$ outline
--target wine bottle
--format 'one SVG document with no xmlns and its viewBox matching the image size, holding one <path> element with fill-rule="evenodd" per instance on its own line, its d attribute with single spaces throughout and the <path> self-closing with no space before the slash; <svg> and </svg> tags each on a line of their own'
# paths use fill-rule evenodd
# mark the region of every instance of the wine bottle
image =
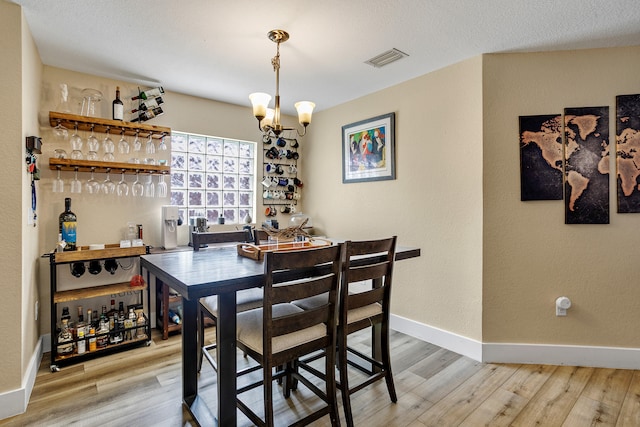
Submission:
<svg viewBox="0 0 640 427">
<path fill-rule="evenodd" d="M 62 236 L 62 239 L 67 243 L 63 250 L 66 251 L 72 251 L 76 250 L 77 234 L 77 217 L 71 210 L 71 198 L 65 198 L 65 211 L 59 215 L 59 232 Z"/>
<path fill-rule="evenodd" d="M 161 107 L 157 107 L 143 112 L 139 112 L 139 115 L 131 120 L 131 122 L 136 122 L 140 121 L 141 122 L 146 121 L 151 119 L 164 113 Z"/>
<path fill-rule="evenodd" d="M 138 96 L 136 96 L 132 97 L 132 100 L 136 100 L 141 99 L 146 100 L 151 98 L 160 96 L 165 93 L 163 87 L 158 87 L 156 88 L 155 88 L 140 92 Z"/>
<path fill-rule="evenodd" d="M 169 318 L 173 323 L 178 324 L 182 323 L 181 322 L 181 320 L 177 313 L 175 312 L 171 309 L 169 309 L 168 316 L 169 314 Z"/>
<path fill-rule="evenodd" d="M 147 100 L 140 103 L 138 108 L 136 109 L 131 110 L 131 113 L 135 113 L 139 111 L 145 111 L 159 107 L 160 104 L 163 104 L 164 100 L 160 97 L 156 97 Z"/>
<path fill-rule="evenodd" d="M 119 87 L 116 87 L 116 98 L 113 100 L 112 105 L 112 116 L 113 120 L 120 120 L 120 121 L 124 120 L 124 105 L 122 101 L 120 99 L 120 91 Z"/>
</svg>

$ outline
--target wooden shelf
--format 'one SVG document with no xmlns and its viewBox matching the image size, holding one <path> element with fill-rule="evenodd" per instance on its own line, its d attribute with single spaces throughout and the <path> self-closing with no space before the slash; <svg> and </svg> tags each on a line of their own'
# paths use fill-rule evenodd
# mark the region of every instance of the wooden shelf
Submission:
<svg viewBox="0 0 640 427">
<path fill-rule="evenodd" d="M 120 283 L 99 286 L 87 287 L 75 290 L 59 291 L 54 293 L 53 298 L 54 303 L 59 303 L 72 301 L 109 295 L 123 293 L 131 291 L 139 291 L 147 289 L 147 284 L 140 286 L 131 286 L 130 282 L 126 282 Z"/>
<path fill-rule="evenodd" d="M 145 246 L 141 246 L 126 248 L 119 247 L 119 244 L 107 244 L 104 249 L 90 250 L 88 246 L 82 246 L 79 250 L 62 252 L 53 252 L 47 255 L 51 256 L 54 263 L 65 263 L 79 261 L 87 261 L 99 259 L 120 258 L 137 256 L 146 254 L 149 249 Z"/>
<path fill-rule="evenodd" d="M 93 170 L 96 172 L 105 172 L 108 170 L 115 172 L 135 173 L 138 172 L 143 173 L 168 174 L 171 170 L 170 166 L 164 165 L 153 165 L 139 164 L 120 162 L 108 162 L 83 160 L 63 159 L 49 158 L 49 169 L 56 170 L 59 168 L 66 171 L 73 171 L 77 168 L 81 172 L 89 172 Z"/>
<path fill-rule="evenodd" d="M 121 134 L 124 129 L 125 135 L 134 135 L 137 133 L 142 137 L 147 137 L 151 134 L 152 138 L 159 139 L 166 135 L 171 136 L 171 129 L 167 127 L 153 125 L 135 122 L 129 122 L 90 117 L 78 115 L 62 113 L 50 111 L 49 116 L 50 125 L 54 127 L 60 124 L 66 128 L 73 130 L 77 124 L 79 130 L 90 131 L 93 125 L 94 132 L 105 133 L 109 127 L 111 134 Z"/>
</svg>

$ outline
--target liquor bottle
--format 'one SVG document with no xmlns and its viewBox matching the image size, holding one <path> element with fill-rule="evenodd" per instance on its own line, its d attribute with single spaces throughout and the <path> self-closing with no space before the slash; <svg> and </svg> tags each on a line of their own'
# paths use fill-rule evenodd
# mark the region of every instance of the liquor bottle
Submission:
<svg viewBox="0 0 640 427">
<path fill-rule="evenodd" d="M 140 111 L 145 111 L 159 107 L 160 104 L 163 104 L 164 101 L 163 101 L 162 97 L 154 97 L 156 98 L 151 98 L 147 100 L 140 103 L 137 109 L 130 110 L 132 114 L 133 113 Z"/>
<path fill-rule="evenodd" d="M 73 338 L 68 325 L 68 319 L 64 318 L 61 322 L 61 329 L 59 335 L 58 334 L 57 352 L 59 356 L 69 355 L 73 353 L 74 347 Z"/>
<path fill-rule="evenodd" d="M 124 305 L 122 301 L 119 302 L 118 314 L 118 318 L 117 325 L 118 335 L 120 342 L 124 341 L 125 335 L 125 318 Z"/>
<path fill-rule="evenodd" d="M 156 88 L 155 88 L 140 92 L 138 96 L 136 96 L 132 97 L 132 100 L 136 100 L 141 99 L 146 100 L 154 97 L 158 97 L 165 93 L 164 92 L 163 87 L 158 87 Z"/>
<path fill-rule="evenodd" d="M 84 321 L 84 318 L 82 306 L 77 306 L 78 316 L 78 321 L 76 325 L 77 349 L 77 354 L 84 354 L 87 348 L 85 339 L 86 335 L 86 325 Z"/>
<path fill-rule="evenodd" d="M 115 299 L 111 299 L 111 302 L 110 309 L 107 313 L 107 318 L 109 322 L 109 326 L 110 332 L 114 333 L 116 328 L 117 312 L 115 304 Z"/>
<path fill-rule="evenodd" d="M 168 316 L 169 314 L 169 319 L 174 323 L 176 324 L 180 324 L 181 323 L 181 319 L 179 315 L 174 311 L 171 309 L 169 309 Z"/>
<path fill-rule="evenodd" d="M 161 107 L 157 107 L 143 112 L 139 112 L 139 115 L 131 120 L 131 122 L 143 122 L 151 119 L 164 113 Z"/>
<path fill-rule="evenodd" d="M 130 307 L 128 315 L 125 319 L 125 327 L 126 331 L 125 336 L 127 340 L 131 340 L 136 338 L 136 323 L 137 317 L 134 312 L 133 307 Z"/>
<path fill-rule="evenodd" d="M 136 321 L 137 327 L 137 338 L 140 339 L 146 338 L 146 319 L 143 311 L 140 311 L 140 312 Z"/>
<path fill-rule="evenodd" d="M 87 335 L 88 349 L 89 352 L 93 352 L 97 350 L 97 345 L 95 333 L 96 333 L 94 327 L 90 327 L 89 331 Z"/>
<path fill-rule="evenodd" d="M 99 323 L 99 327 L 95 334 L 97 334 L 96 338 L 97 348 L 106 348 L 109 343 L 109 324 L 106 315 L 107 311 L 105 305 L 102 306 L 102 311 L 100 315 Z"/>
<path fill-rule="evenodd" d="M 63 251 L 72 251 L 76 250 L 77 234 L 77 217 L 71 210 L 71 198 L 65 198 L 65 211 L 59 215 L 59 232 L 62 236 L 62 239 L 67 243 Z"/>
<path fill-rule="evenodd" d="M 116 98 L 113 100 L 112 105 L 112 116 L 113 120 L 120 120 L 120 121 L 124 120 L 124 105 L 122 101 L 120 99 L 120 91 L 119 87 L 116 87 Z"/>
</svg>

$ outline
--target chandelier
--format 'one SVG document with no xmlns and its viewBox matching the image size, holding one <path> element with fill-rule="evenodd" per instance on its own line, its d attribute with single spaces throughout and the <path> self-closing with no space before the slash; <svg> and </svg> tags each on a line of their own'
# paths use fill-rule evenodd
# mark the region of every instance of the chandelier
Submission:
<svg viewBox="0 0 640 427">
<path fill-rule="evenodd" d="M 269 39 L 277 44 L 276 54 L 271 60 L 276 76 L 275 109 L 268 108 L 271 96 L 265 93 L 253 93 L 249 95 L 253 109 L 253 113 L 258 121 L 258 126 L 263 135 L 263 141 L 268 141 L 273 137 L 278 138 L 283 131 L 295 130 L 299 136 L 305 136 L 307 126 L 310 124 L 313 110 L 315 106 L 314 102 L 305 101 L 301 101 L 294 104 L 298 114 L 298 120 L 303 128 L 302 133 L 296 128 L 283 126 L 280 121 L 281 114 L 280 109 L 279 81 L 280 55 L 279 49 L 281 44 L 289 39 L 289 34 L 283 30 L 276 29 L 269 32 L 268 35 Z"/>
</svg>

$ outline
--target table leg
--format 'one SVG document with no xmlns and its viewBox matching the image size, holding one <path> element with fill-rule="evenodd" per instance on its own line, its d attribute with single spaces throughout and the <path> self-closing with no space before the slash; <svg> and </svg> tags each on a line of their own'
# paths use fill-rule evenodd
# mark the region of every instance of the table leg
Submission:
<svg viewBox="0 0 640 427">
<path fill-rule="evenodd" d="M 218 409 L 219 423 L 220 426 L 235 426 L 237 422 L 236 397 L 236 293 L 234 292 L 223 293 L 218 295 L 218 315 L 216 336 L 217 346 L 217 370 L 219 405 Z"/>
<path fill-rule="evenodd" d="M 197 396 L 198 391 L 197 386 L 197 366 L 198 362 L 197 357 L 198 354 L 197 349 L 198 344 L 197 333 L 198 300 L 190 300 L 183 298 L 182 353 L 183 394 L 183 400 L 187 406 L 191 406 Z M 168 308 L 165 307 L 165 313 Z"/>
</svg>

